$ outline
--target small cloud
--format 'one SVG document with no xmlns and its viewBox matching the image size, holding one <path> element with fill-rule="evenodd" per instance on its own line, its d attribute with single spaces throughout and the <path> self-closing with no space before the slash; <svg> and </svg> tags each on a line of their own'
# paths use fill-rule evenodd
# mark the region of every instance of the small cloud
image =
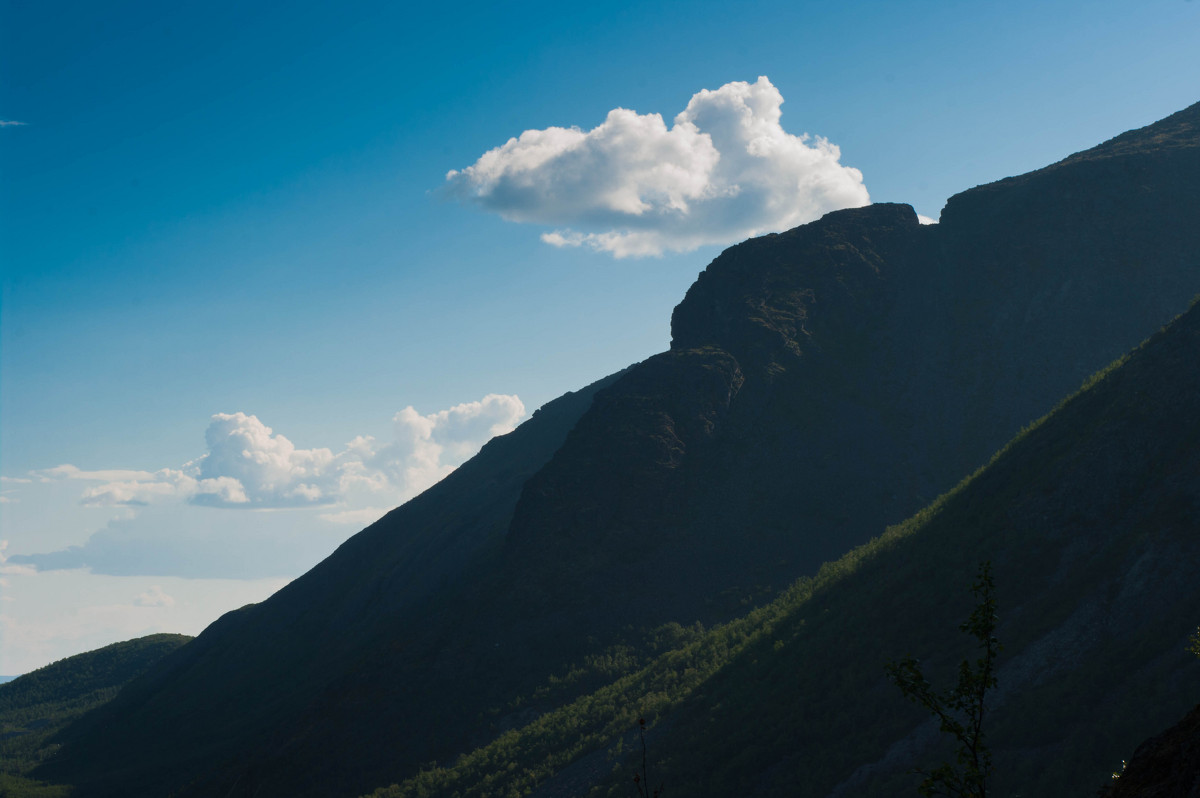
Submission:
<svg viewBox="0 0 1200 798">
<path fill-rule="evenodd" d="M 21 121 L 11 120 L 0 120 L 0 127 L 11 127 L 26 126 L 29 124 Z"/>
<path fill-rule="evenodd" d="M 93 472 L 95 473 L 134 474 L 137 478 L 127 479 L 118 479 L 85 490 L 81 498 L 81 503 L 87 505 L 110 506 L 144 506 L 156 499 L 174 496 L 189 495 L 195 492 L 197 484 L 195 479 L 179 470 L 165 469 L 155 473 L 141 472 Z"/>
<path fill-rule="evenodd" d="M 786 229 L 815 219 L 832 210 L 867 205 L 870 200 L 859 170 L 840 164 L 840 148 L 823 138 L 788 134 L 780 124 L 783 96 L 765 76 L 753 83 L 733 82 L 695 94 L 669 128 L 661 115 L 614 108 L 600 125 L 586 132 L 576 127 L 529 130 L 482 155 L 474 164 L 446 174 L 447 192 L 512 221 L 558 227 L 542 235 L 543 242 L 560 247 L 586 246 L 619 257 L 660 255 L 667 251 L 688 251 L 707 244 L 729 244 L 757 234 Z"/>
<path fill-rule="evenodd" d="M 48 469 L 38 470 L 30 472 L 44 482 L 63 479 L 93 481 L 127 481 L 150 480 L 154 479 L 156 475 L 148 471 L 116 469 L 87 471 L 70 464 L 64 464 Z"/>
<path fill-rule="evenodd" d="M 921 214 L 917 214 L 917 217 L 920 224 L 925 225 L 930 225 L 937 224 L 938 220 L 932 218 Z"/>
<path fill-rule="evenodd" d="M 171 607 L 175 605 L 176 601 L 173 597 L 165 593 L 160 585 L 153 585 L 147 590 L 134 598 L 134 605 L 141 607 Z"/>
<path fill-rule="evenodd" d="M 0 504 L 7 503 L 18 503 L 19 499 L 12 495 L 18 492 L 19 488 L 6 488 L 0 490 Z M 32 484 L 33 480 L 29 478 L 21 478 L 0 476 L 0 485 L 25 485 Z"/>
</svg>

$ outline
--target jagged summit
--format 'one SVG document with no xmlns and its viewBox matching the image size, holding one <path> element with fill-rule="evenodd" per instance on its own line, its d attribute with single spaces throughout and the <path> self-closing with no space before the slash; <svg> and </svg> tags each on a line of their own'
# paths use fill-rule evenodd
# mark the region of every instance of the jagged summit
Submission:
<svg viewBox="0 0 1200 798">
<path fill-rule="evenodd" d="M 920 232 L 916 212 L 907 204 L 877 204 L 831 212 L 817 221 L 780 233 L 756 238 L 727 249 L 703 271 L 672 314 L 672 350 L 716 345 L 745 354 L 757 346 L 773 351 L 781 349 L 799 357 L 803 350 L 801 338 L 811 338 L 808 309 L 818 292 L 825 294 L 839 282 L 849 291 L 847 270 L 857 266 L 866 273 L 856 280 L 893 267 L 879 248 L 907 247 Z"/>
</svg>

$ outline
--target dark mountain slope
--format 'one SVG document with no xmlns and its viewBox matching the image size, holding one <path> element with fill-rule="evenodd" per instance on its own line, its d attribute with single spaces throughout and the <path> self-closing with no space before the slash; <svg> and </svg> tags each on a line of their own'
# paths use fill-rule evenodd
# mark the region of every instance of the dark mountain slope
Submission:
<svg viewBox="0 0 1200 798">
<path fill-rule="evenodd" d="M 102 726 L 75 728 L 53 773 L 76 780 L 100 794 L 155 794 L 192 781 L 185 795 L 347 795 L 410 773 L 421 761 L 445 760 L 515 723 L 587 692 L 600 675 L 551 681 L 574 665 L 632 650 L 621 669 L 641 663 L 643 633 L 667 621 L 723 620 L 917 509 L 983 460 L 1026 422 L 1183 307 L 1200 286 L 1200 204 L 1192 188 L 1200 178 L 1200 141 L 1179 133 L 1167 149 L 1157 125 L 1125 137 L 1121 153 L 1060 166 L 953 198 L 939 226 L 921 227 L 908 206 L 878 206 L 834 213 L 811 225 L 730 248 L 708 267 L 676 311 L 672 349 L 628 370 L 588 402 L 576 396 L 555 424 L 525 426 L 490 447 L 446 481 L 346 543 L 334 556 L 266 603 L 224 617 L 177 658 L 111 704 Z M 1063 194 L 1080 190 L 1090 210 L 1042 199 Z M 1133 245 L 1114 240 L 1115 230 L 1136 236 Z"/>
<path fill-rule="evenodd" d="M 526 485 L 512 525 L 513 546 L 528 554 L 565 548 L 560 560 L 590 565 L 570 578 L 609 584 L 615 577 L 590 567 L 636 548 L 652 574 L 677 565 L 713 593 L 786 583 L 914 511 L 978 466 L 1022 426 L 1183 308 L 1200 287 L 1200 207 L 1193 189 L 1200 177 L 1200 104 L 1167 120 L 1035 173 L 969 191 L 951 199 L 938 226 L 921 227 L 908 206 L 881 205 L 830 214 L 816 223 L 730 248 L 707 268 L 674 313 L 672 351 L 641 364 L 604 394 L 548 465 Z M 677 612 L 675 577 L 639 600 Z M 695 547 L 705 552 L 696 563 L 687 558 Z"/>
<path fill-rule="evenodd" d="M 524 480 L 547 460 L 599 390 L 616 375 L 550 402 L 513 433 L 491 440 L 478 455 L 435 486 L 345 542 L 333 555 L 263 603 L 242 608 L 218 619 L 190 646 L 97 713 L 72 727 L 61 739 L 67 747 L 44 772 L 53 781 L 84 766 L 94 775 L 78 780 L 90 790 L 115 795 L 157 795 L 201 773 L 213 773 L 215 763 L 237 756 L 279 729 L 291 730 L 309 704 L 333 683 L 354 672 L 354 663 L 376 644 L 393 615 L 426 600 L 431 592 L 456 583 L 478 558 L 498 546 Z"/>
<path fill-rule="evenodd" d="M 1113 771 L 1120 776 L 1114 779 L 1106 792 L 1102 793 L 1103 798 L 1192 798 L 1200 788 L 1200 706 L 1196 706 L 1175 725 L 1138 746 L 1123 771 Z"/>
<path fill-rule="evenodd" d="M 1002 644 L 998 688 L 991 693 L 985 731 L 997 765 L 990 793 L 999 796 L 1092 795 L 1137 741 L 1171 721 L 1200 694 L 1200 664 L 1186 649 L 1200 609 L 1200 369 L 1200 311 L 1198 306 L 1010 444 L 987 467 L 905 523 L 802 580 L 762 610 L 693 638 L 648 666 L 443 769 L 380 793 L 385 796 L 429 794 L 489 795 L 539 785 L 536 796 L 629 795 L 628 779 L 641 759 L 614 756 L 619 739 L 627 747 L 639 713 L 650 718 L 649 752 L 652 783 L 664 782 L 670 794 L 694 796 L 890 796 L 915 793 L 918 780 L 907 771 L 953 759 L 933 721 L 906 701 L 885 675 L 884 663 L 913 653 L 936 685 L 951 684 L 957 662 L 976 655 L 972 639 L 955 631 L 972 609 L 968 588 L 979 561 L 994 563 Z M 1174 732 L 1174 747 L 1191 744 Z"/>
<path fill-rule="evenodd" d="M 902 700 L 883 674 L 882 663 L 911 653 L 921 658 L 936 684 L 953 682 L 955 662 L 973 654 L 969 638 L 952 632 L 971 609 L 966 587 L 979 560 L 993 561 L 1001 610 L 1000 639 L 1006 644 L 987 729 L 996 760 L 995 795 L 1038 796 L 1088 794 L 1108 776 L 1138 741 L 1165 724 L 1200 695 L 1200 666 L 1185 648 L 1200 615 L 1200 446 L 1200 311 L 1194 309 L 1123 364 L 1007 448 L 990 466 L 935 506 L 827 572 L 831 586 L 797 608 L 689 700 L 657 746 L 665 778 L 687 795 L 893 796 L 914 788 L 907 770 L 953 758 L 941 745 L 936 725 Z"/>
</svg>

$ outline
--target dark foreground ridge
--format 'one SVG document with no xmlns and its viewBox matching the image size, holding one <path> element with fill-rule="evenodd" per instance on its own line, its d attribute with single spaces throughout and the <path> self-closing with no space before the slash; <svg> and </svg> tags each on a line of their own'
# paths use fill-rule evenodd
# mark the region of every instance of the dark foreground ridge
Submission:
<svg viewBox="0 0 1200 798">
<path fill-rule="evenodd" d="M 40 774 L 79 785 L 85 795 L 353 796 L 415 774 L 424 762 L 446 762 L 649 664 L 655 656 L 693 639 L 686 629 L 731 620 L 931 502 L 1084 380 L 1186 308 L 1200 288 L 1199 105 L 1048 168 L 960 194 L 948 202 L 939 225 L 921 226 L 908 205 L 878 205 L 830 214 L 818 222 L 729 248 L 705 270 L 674 313 L 671 349 L 552 404 L 429 491 L 365 530 L 270 600 L 229 614 L 110 703 L 61 734 L 62 751 Z M 1070 653 L 1082 649 L 1133 684 L 1165 667 L 1177 684 L 1184 671 L 1168 662 L 1160 635 L 1139 649 L 1090 632 L 1095 624 L 1141 634 L 1104 610 L 1125 590 L 1160 579 L 1157 563 L 1190 562 L 1191 549 L 1143 548 L 1089 526 L 1088 502 L 1069 504 L 1077 515 L 1036 514 L 1045 493 L 1107 484 L 1112 495 L 1084 494 L 1105 507 L 1100 529 L 1129 508 L 1147 538 L 1180 524 L 1196 506 L 1186 484 L 1150 502 L 1141 486 L 1194 472 L 1120 471 L 1121 459 L 1137 458 L 1140 432 L 1116 450 L 1098 440 L 1086 461 L 1074 459 L 1070 431 L 1054 458 L 1028 458 L 1023 473 L 990 487 L 954 527 L 867 580 L 847 577 L 843 590 L 930 623 L 903 640 L 915 654 L 952 629 L 934 573 L 972 572 L 979 550 L 992 550 L 999 588 L 1028 590 L 1022 624 L 1011 631 L 1032 676 L 1007 679 L 1013 685 L 1057 684 L 1086 698 L 1094 725 L 1130 709 L 1100 696 L 1112 684 Z M 825 774 L 808 780 L 853 795 L 889 795 L 891 764 L 924 749 L 905 710 L 861 718 L 872 739 L 860 739 L 838 719 L 852 686 L 878 706 L 885 690 L 869 605 L 848 599 L 825 616 L 806 609 L 808 628 L 831 623 L 846 635 L 845 659 L 823 665 L 756 650 L 756 669 L 774 661 L 781 677 L 823 685 L 825 699 L 791 713 L 732 760 L 765 795 L 806 767 Z M 741 711 L 722 696 L 749 690 L 743 705 L 770 709 L 766 674 L 727 668 L 676 726 L 719 737 L 730 729 L 696 720 Z M 1011 774 L 1027 776 L 1072 752 L 1060 738 L 1038 738 L 1024 717 L 1038 717 L 1039 704 L 1005 716 L 1012 731 L 996 733 L 1029 755 Z M 1114 468 L 1112 481 L 1050 473 L 1027 496 L 1027 474 L 1073 462 Z M 700 779 L 675 773 L 694 795 L 728 795 Z M 820 682 L 821 668 L 866 674 L 863 681 Z M 773 758 L 763 739 L 793 740 L 790 758 Z M 1197 448 L 1187 435 L 1177 440 L 1181 467 Z M 1168 374 L 1152 381 L 1169 398 L 1180 392 Z M 845 742 L 836 751 L 813 744 L 813 734 Z M 1140 399 L 1118 404 L 1134 424 Z M 1182 601 L 1163 617 L 1200 610 Z M 1091 604 L 1079 597 L 1103 584 Z"/>
<path fill-rule="evenodd" d="M 1102 798 L 1191 798 L 1200 788 L 1200 706 L 1196 706 L 1181 721 L 1169 729 L 1149 739 L 1137 748 L 1127 765 L 1120 772 Z"/>
</svg>

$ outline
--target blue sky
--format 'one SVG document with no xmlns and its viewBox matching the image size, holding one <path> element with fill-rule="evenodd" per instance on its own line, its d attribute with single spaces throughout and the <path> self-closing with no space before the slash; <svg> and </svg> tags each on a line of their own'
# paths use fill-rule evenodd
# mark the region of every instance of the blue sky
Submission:
<svg viewBox="0 0 1200 798">
<path fill-rule="evenodd" d="M 267 595 L 388 507 L 408 497 L 549 399 L 668 347 L 670 311 L 699 271 L 726 245 L 837 205 L 903 200 L 935 220 L 948 195 L 1041 166 L 1200 101 L 1200 2 L 793 2 L 469 3 L 438 9 L 404 3 L 2 3 L 0 10 L 0 464 L 0 572 L 0 673 L 17 673 L 113 640 L 157 630 L 196 632 L 224 610 Z M 751 107 L 778 146 L 758 178 L 743 171 L 755 160 L 721 145 L 719 126 Z M 574 127 L 571 173 L 564 155 L 533 171 L 515 171 L 535 139 L 500 150 L 522 132 Z M 816 200 L 799 189 L 793 202 L 778 180 L 808 170 L 836 188 Z M 643 258 L 602 236 L 625 228 L 640 230 Z M 690 107 L 695 130 L 675 119 L 703 89 L 712 92 Z M 784 102 L 776 124 L 767 119 L 775 96 Z M 815 155 L 819 136 L 839 151 Z M 480 158 L 497 151 L 487 177 Z"/>
</svg>

